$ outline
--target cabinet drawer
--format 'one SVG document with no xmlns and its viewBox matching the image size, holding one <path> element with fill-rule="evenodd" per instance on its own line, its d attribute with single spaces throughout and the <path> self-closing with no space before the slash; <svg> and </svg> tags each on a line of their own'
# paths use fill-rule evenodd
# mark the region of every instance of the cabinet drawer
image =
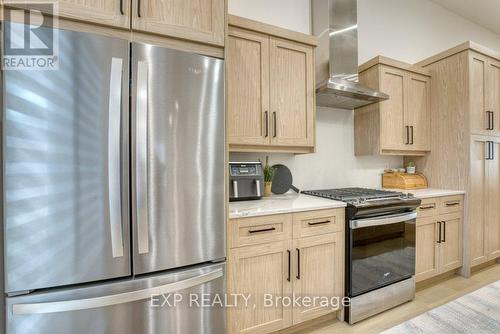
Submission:
<svg viewBox="0 0 500 334">
<path fill-rule="evenodd" d="M 437 215 L 439 212 L 439 205 L 440 201 L 439 198 L 426 198 L 428 199 L 423 199 L 420 206 L 417 210 L 417 212 L 418 218 L 431 217 Z"/>
<path fill-rule="evenodd" d="M 228 235 L 229 247 L 233 248 L 276 241 L 283 241 L 291 238 L 292 224 L 292 214 L 286 214 L 284 215 L 273 215 L 258 217 L 243 218 L 230 220 L 230 225 Z"/>
<path fill-rule="evenodd" d="M 298 238 L 319 235 L 341 231 L 342 231 L 345 223 L 345 208 L 340 209 L 336 209 L 315 211 L 298 213 L 293 215 L 293 237 Z"/>
<path fill-rule="evenodd" d="M 441 198 L 440 207 L 440 214 L 444 214 L 458 212 L 462 212 L 463 210 L 463 198 L 465 198 L 461 195 L 456 195 L 458 196 L 453 196 L 445 197 Z"/>
</svg>

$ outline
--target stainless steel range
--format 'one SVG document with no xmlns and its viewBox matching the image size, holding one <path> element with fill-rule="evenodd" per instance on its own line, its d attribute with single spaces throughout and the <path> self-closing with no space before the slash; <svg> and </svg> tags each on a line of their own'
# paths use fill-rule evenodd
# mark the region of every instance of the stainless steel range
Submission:
<svg viewBox="0 0 500 334">
<path fill-rule="evenodd" d="M 413 299 L 415 291 L 415 226 L 417 214 L 416 210 L 421 201 L 410 194 L 404 194 L 399 192 L 367 189 L 361 188 L 345 188 L 308 191 L 302 191 L 306 194 L 346 202 L 346 279 L 345 294 L 351 298 L 351 303 L 345 313 L 345 320 L 351 324 Z"/>
</svg>

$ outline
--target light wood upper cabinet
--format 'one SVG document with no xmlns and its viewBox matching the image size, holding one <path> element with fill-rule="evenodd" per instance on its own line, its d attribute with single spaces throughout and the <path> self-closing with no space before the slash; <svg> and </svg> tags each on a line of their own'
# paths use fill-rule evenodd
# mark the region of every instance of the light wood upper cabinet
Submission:
<svg viewBox="0 0 500 334">
<path fill-rule="evenodd" d="M 220 46 L 224 46 L 225 6 L 225 0 L 132 0 L 132 29 L 147 32 L 179 38 Z"/>
<path fill-rule="evenodd" d="M 269 104 L 269 37 L 265 35 L 232 27 L 229 29 L 226 50 L 226 56 L 227 104 L 227 134 L 229 144 L 244 145 L 266 145 L 270 143 Z"/>
<path fill-rule="evenodd" d="M 277 38 L 271 38 L 270 43 L 270 89 L 271 93 L 270 108 L 272 115 L 272 128 L 271 144 L 281 146 L 314 146 L 314 106 L 313 51 L 312 47 Z"/>
<path fill-rule="evenodd" d="M 385 93 L 389 95 L 390 99 L 384 102 L 383 111 L 380 115 L 380 135 L 381 147 L 386 150 L 404 150 L 406 137 L 407 133 L 404 131 L 405 127 L 405 116 L 406 104 L 405 91 L 407 91 L 406 84 L 406 75 L 404 71 L 385 66 L 380 67 L 380 89 Z"/>
<path fill-rule="evenodd" d="M 57 16 L 64 18 L 117 27 L 122 28 L 130 28 L 130 0 L 58 0 Z M 24 8 L 24 6 L 17 4 L 12 4 L 12 7 L 17 7 Z M 34 0 L 28 3 L 45 2 L 45 1 Z M 51 15 L 55 13 L 50 12 Z"/>
<path fill-rule="evenodd" d="M 292 322 L 292 310 L 283 306 L 273 307 L 265 307 L 264 302 L 264 294 L 270 294 L 274 297 L 283 297 L 290 296 L 292 292 L 292 283 L 288 279 L 288 272 L 290 263 L 288 253 L 291 247 L 287 242 L 275 242 L 266 244 L 232 249 L 228 259 L 228 291 L 233 294 L 251 294 L 247 308 L 243 299 L 238 300 L 238 307 L 230 309 L 228 313 L 228 323 L 229 333 L 269 333 L 290 326 Z M 253 308 L 254 302 L 256 306 Z"/>
<path fill-rule="evenodd" d="M 488 109 L 486 97 L 487 83 L 488 60 L 485 56 L 471 52 L 469 59 L 470 79 L 471 119 L 470 120 L 471 132 L 474 134 L 488 134 L 490 125 L 489 124 Z"/>
<path fill-rule="evenodd" d="M 314 37 L 286 30 L 254 21 L 229 15 L 229 25 L 226 49 L 227 125 L 229 147 L 230 151 L 238 151 L 308 153 L 314 151 L 315 133 L 314 48 L 317 42 Z"/>
<path fill-rule="evenodd" d="M 407 103 L 405 115 L 406 125 L 410 127 L 410 137 L 411 141 L 408 149 L 412 151 L 426 151 L 430 150 L 430 117 L 431 113 L 430 106 L 430 82 L 429 77 L 412 73 L 410 73 L 408 77 L 408 86 Z"/>
<path fill-rule="evenodd" d="M 489 57 L 487 65 L 487 76 L 488 88 L 486 92 L 487 100 L 487 111 L 491 112 L 487 115 L 491 118 L 490 123 L 491 134 L 496 136 L 500 136 L 500 61 L 490 58 Z"/>
<path fill-rule="evenodd" d="M 470 78 L 471 118 L 471 133 L 478 135 L 500 135 L 500 61 L 488 57 L 471 51 L 469 55 Z"/>
<path fill-rule="evenodd" d="M 419 212 L 423 210 L 428 213 L 426 217 L 417 219 L 416 234 L 416 281 L 419 282 L 438 275 L 461 267 L 463 263 L 463 239 L 462 235 L 463 217 L 463 206 L 461 206 L 464 196 L 456 196 L 428 199 L 422 203 Z M 436 206 L 438 210 L 431 211 L 424 210 L 432 204 Z M 451 207 L 454 212 L 441 214 L 438 212 L 448 212 Z M 455 206 L 455 202 L 460 204 Z"/>
<path fill-rule="evenodd" d="M 343 273 L 343 263 L 342 252 L 343 242 L 341 233 L 334 233 L 298 239 L 294 243 L 294 248 L 296 252 L 295 257 L 297 263 L 293 288 L 294 294 L 297 296 L 314 298 L 323 297 L 338 297 L 343 295 L 343 280 L 339 279 L 339 273 Z M 297 324 L 332 312 L 331 308 L 320 305 L 320 303 L 307 307 L 295 307 L 293 310 L 293 325 Z"/>
<path fill-rule="evenodd" d="M 359 82 L 367 86 L 383 92 L 389 95 L 389 99 L 381 102 L 355 109 L 354 121 L 355 125 L 355 155 L 424 155 L 430 151 L 430 121 L 431 113 L 430 76 L 427 70 L 384 57 L 379 56 L 360 66 Z"/>
</svg>

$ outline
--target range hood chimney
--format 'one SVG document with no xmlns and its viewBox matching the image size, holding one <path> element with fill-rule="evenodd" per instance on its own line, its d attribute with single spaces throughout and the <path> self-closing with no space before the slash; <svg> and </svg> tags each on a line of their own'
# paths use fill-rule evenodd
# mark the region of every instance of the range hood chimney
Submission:
<svg viewBox="0 0 500 334">
<path fill-rule="evenodd" d="M 313 34 L 320 39 L 316 51 L 316 99 L 317 105 L 345 109 L 352 109 L 388 99 L 388 95 L 374 90 L 358 83 L 358 47 L 357 24 L 357 0 L 311 0 Z"/>
</svg>

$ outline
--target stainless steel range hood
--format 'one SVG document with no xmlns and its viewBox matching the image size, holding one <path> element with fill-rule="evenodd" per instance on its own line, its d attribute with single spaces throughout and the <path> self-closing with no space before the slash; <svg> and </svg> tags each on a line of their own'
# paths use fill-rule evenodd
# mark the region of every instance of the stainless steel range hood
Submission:
<svg viewBox="0 0 500 334">
<path fill-rule="evenodd" d="M 320 39 L 316 52 L 316 103 L 320 106 L 332 107 L 346 109 L 352 109 L 388 99 L 388 95 L 365 86 L 358 83 L 358 53 L 357 18 L 357 0 L 311 0 L 312 16 L 312 26 L 313 34 Z"/>
</svg>

